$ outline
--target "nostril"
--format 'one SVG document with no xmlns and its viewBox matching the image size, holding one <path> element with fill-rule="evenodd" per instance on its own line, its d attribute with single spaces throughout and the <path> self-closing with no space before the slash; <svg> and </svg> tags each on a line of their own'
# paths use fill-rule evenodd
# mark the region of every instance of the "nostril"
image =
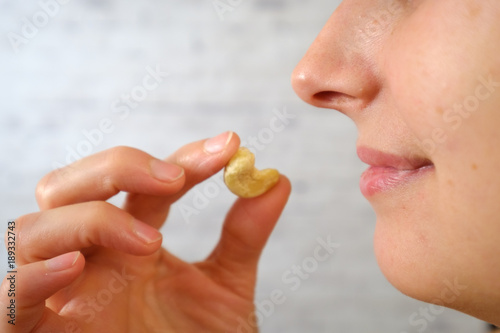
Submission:
<svg viewBox="0 0 500 333">
<path fill-rule="evenodd" d="M 353 97 L 346 94 L 334 91 L 323 91 L 313 95 L 313 100 L 320 103 L 327 103 L 344 104 L 349 101 L 350 101 L 354 98 Z"/>
</svg>

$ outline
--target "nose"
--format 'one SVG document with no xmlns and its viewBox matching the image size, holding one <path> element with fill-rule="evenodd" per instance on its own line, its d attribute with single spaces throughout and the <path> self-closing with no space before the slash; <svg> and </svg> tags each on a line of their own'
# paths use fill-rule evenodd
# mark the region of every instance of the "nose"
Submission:
<svg viewBox="0 0 500 333">
<path fill-rule="evenodd" d="M 360 0 L 345 0 L 337 9 L 330 18 L 292 74 L 292 86 L 298 96 L 306 102 L 317 107 L 335 109 L 346 114 L 353 119 L 374 100 L 380 90 L 380 79 L 377 75 L 376 36 L 371 37 L 363 31 L 363 25 L 373 18 L 367 18 L 363 11 Z M 368 4 L 372 0 L 363 2 Z"/>
</svg>

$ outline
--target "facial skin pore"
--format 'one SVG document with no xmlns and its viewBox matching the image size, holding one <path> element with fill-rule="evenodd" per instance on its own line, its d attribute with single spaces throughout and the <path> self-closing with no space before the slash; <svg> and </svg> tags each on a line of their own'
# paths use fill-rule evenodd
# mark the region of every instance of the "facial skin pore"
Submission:
<svg viewBox="0 0 500 333">
<path fill-rule="evenodd" d="M 303 100 L 318 107 L 338 110 L 352 119 L 359 130 L 358 153 L 368 164 L 376 165 L 383 186 L 365 186 L 364 194 L 371 203 L 377 215 L 375 250 L 379 265 L 390 282 L 405 294 L 421 300 L 457 309 L 492 323 L 500 324 L 500 174 L 498 170 L 500 163 L 500 3 L 496 0 L 345 0 L 331 17 L 295 70 L 292 78 L 294 89 Z M 385 160 L 405 169 L 426 165 L 412 177 L 394 180 L 379 170 Z M 449 288 L 454 289 L 456 297 L 450 298 Z"/>
</svg>

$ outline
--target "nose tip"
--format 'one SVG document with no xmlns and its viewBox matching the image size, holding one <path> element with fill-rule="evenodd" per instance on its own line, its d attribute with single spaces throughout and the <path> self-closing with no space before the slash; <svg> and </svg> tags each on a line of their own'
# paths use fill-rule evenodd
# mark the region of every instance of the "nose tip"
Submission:
<svg viewBox="0 0 500 333">
<path fill-rule="evenodd" d="M 293 89 L 298 96 L 307 103 L 319 107 L 330 107 L 327 105 L 348 96 L 338 90 L 339 88 L 332 84 L 335 81 L 340 82 L 340 78 L 336 79 L 333 72 L 329 71 L 320 61 L 326 61 L 308 53 L 300 62 L 292 73 L 291 82 Z M 310 63 L 312 59 L 314 63 Z"/>
<path fill-rule="evenodd" d="M 292 73 L 291 78 L 291 84 L 293 89 L 299 98 L 310 104 L 312 103 L 311 97 L 311 93 L 310 88 L 312 87 L 312 83 L 310 80 L 310 76 L 306 74 L 301 66 L 301 63 L 299 63 Z"/>
<path fill-rule="evenodd" d="M 368 84 L 374 81 L 365 76 L 363 81 L 360 77 L 356 78 L 356 72 L 350 67 L 314 54 L 313 52 L 309 52 L 301 61 L 294 70 L 291 77 L 291 83 L 295 92 L 301 99 L 307 103 L 317 107 L 334 109 L 351 116 L 348 110 L 363 108 L 372 99 L 375 92 L 373 89 L 368 89 Z"/>
</svg>

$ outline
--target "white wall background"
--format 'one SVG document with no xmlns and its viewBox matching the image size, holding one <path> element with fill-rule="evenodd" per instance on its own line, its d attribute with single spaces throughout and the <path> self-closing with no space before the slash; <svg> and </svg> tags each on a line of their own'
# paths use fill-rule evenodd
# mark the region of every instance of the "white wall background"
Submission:
<svg viewBox="0 0 500 333">
<path fill-rule="evenodd" d="M 232 1 L 236 6 L 220 19 L 210 0 L 121 1 L 115 0 L 68 1 L 15 52 L 8 38 L 10 31 L 21 35 L 25 17 L 32 22 L 43 9 L 38 1 L 0 1 L 0 92 L 0 221 L 5 224 L 10 219 L 37 210 L 33 192 L 37 181 L 52 168 L 55 162 L 64 164 L 69 150 L 85 148 L 83 132 L 95 129 L 103 118 L 110 118 L 115 128 L 90 148 L 95 152 L 119 145 L 133 146 L 160 157 L 166 156 L 185 143 L 211 136 L 228 129 L 236 131 L 243 139 L 258 135 L 267 127 L 275 109 L 286 110 L 296 116 L 284 130 L 273 137 L 258 154 L 258 165 L 276 167 L 293 181 L 293 192 L 288 206 L 263 255 L 256 299 L 266 299 L 272 289 L 283 289 L 287 298 L 262 324 L 262 332 L 358 332 L 411 333 L 419 331 L 408 322 L 411 315 L 426 305 L 405 297 L 388 284 L 377 268 L 372 249 L 374 213 L 358 191 L 358 178 L 363 169 L 355 154 L 356 130 L 350 120 L 334 111 L 313 109 L 294 96 L 289 80 L 291 72 L 339 1 L 325 0 L 250 0 Z M 199 215 L 186 220 L 175 206 L 164 230 L 164 246 L 188 261 L 203 258 L 217 241 L 222 219 L 235 197 L 222 188 L 219 193 Z M 293 291 L 282 280 L 283 273 L 312 254 L 317 238 L 328 236 L 341 245 L 337 253 L 303 281 L 299 290 Z M 111 109 L 112 103 L 141 83 L 147 68 L 158 65 L 171 74 L 123 119 Z M 430 324 L 426 332 L 470 333 L 483 331 L 482 323 L 447 309 Z M 192 206 L 194 196 L 192 192 L 180 202 Z"/>
</svg>

